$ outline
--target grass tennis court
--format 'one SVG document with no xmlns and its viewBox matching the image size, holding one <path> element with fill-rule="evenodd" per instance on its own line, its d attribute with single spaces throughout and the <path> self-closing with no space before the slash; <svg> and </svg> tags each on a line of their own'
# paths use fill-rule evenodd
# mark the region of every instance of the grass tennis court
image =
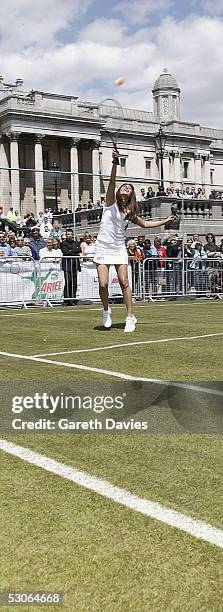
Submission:
<svg viewBox="0 0 223 612">
<path fill-rule="evenodd" d="M 139 322 L 135 334 L 123 334 L 125 312 L 122 306 L 113 306 L 113 326 L 111 330 L 102 330 L 100 326 L 101 309 L 96 306 L 20 311 L 0 311 L 1 331 L 1 348 L 0 352 L 3 408 L 9 394 L 24 394 L 31 381 L 65 391 L 81 381 L 87 389 L 109 383 L 124 384 L 127 376 L 158 380 L 151 388 L 153 402 L 149 400 L 151 433 L 35 433 L 31 432 L 3 435 L 7 440 L 116 486 L 144 500 L 149 500 L 218 529 L 223 538 L 222 449 L 221 394 L 223 390 L 222 367 L 222 302 L 200 301 L 137 305 L 134 310 Z M 6 452 L 1 452 L 1 507 L 3 543 L 2 552 L 1 590 L 34 591 L 64 590 L 65 598 L 64 609 L 74 611 L 157 611 L 222 610 L 222 548 L 207 541 L 115 502 L 108 498 Z M 190 418 L 194 419 L 194 412 L 208 423 L 210 405 L 214 410 L 215 427 L 212 433 L 196 433 L 197 429 L 190 428 Z M 158 379 L 190 385 L 175 395 L 166 396 L 161 385 L 159 394 Z M 136 410 L 137 418 L 146 416 L 147 404 Z M 193 384 L 208 390 L 201 393 L 189 388 Z M 177 401 L 184 402 L 184 411 L 178 411 Z M 195 411 L 190 412 L 190 402 L 195 404 Z M 210 395 L 213 390 L 218 390 L 219 396 Z M 30 610 L 37 610 L 39 606 L 28 606 Z"/>
</svg>

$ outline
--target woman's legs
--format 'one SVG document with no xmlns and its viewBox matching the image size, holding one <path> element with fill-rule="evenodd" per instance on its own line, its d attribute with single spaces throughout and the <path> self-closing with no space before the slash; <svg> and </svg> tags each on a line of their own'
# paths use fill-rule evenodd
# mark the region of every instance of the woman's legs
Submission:
<svg viewBox="0 0 223 612">
<path fill-rule="evenodd" d="M 118 277 L 119 282 L 122 290 L 123 296 L 124 301 L 127 309 L 127 315 L 130 316 L 132 315 L 132 293 L 129 285 L 128 276 L 128 269 L 126 264 L 120 264 L 115 266 Z"/>
<path fill-rule="evenodd" d="M 108 289 L 109 269 L 109 265 L 103 264 L 97 264 L 97 270 L 99 282 L 99 293 L 102 303 L 104 310 L 107 311 L 108 309 Z"/>
</svg>

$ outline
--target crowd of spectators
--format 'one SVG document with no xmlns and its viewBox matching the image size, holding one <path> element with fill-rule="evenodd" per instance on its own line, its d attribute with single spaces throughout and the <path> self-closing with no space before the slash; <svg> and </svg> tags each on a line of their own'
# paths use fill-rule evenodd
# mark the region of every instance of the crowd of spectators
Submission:
<svg viewBox="0 0 223 612">
<path fill-rule="evenodd" d="M 195 234 L 183 244 L 182 239 L 178 234 L 168 233 L 164 237 L 156 236 L 152 242 L 145 236 L 136 236 L 126 241 L 127 250 L 132 271 L 133 288 L 139 287 L 142 282 L 142 262 L 146 260 L 144 266 L 148 289 L 148 280 L 152 285 L 153 292 L 157 292 L 157 282 L 162 285 L 162 293 L 166 290 L 167 283 L 166 270 L 175 272 L 167 278 L 172 282 L 178 278 L 178 285 L 183 284 L 179 279 L 182 268 L 182 259 L 186 260 L 185 268 L 187 272 L 187 283 L 198 292 L 207 280 L 207 272 L 215 267 L 212 280 L 212 292 L 222 291 L 223 238 L 217 242 L 213 233 L 207 233 L 205 241 Z M 66 275 L 65 296 L 69 304 L 69 295 L 76 296 L 77 274 L 80 269 L 80 263 L 77 259 L 73 263 L 68 260 L 69 256 L 79 256 L 83 267 L 93 266 L 92 261 L 96 236 L 92 236 L 87 232 L 76 241 L 70 228 L 64 231 L 62 226 L 54 216 L 51 208 L 39 214 L 37 219 L 29 212 L 22 221 L 17 212 L 10 209 L 7 219 L 17 223 L 18 231 L 14 232 L 9 229 L 6 233 L 0 230 L 0 261 L 11 256 L 20 257 L 24 260 L 28 259 L 60 262 Z M 29 231 L 27 235 L 21 235 L 24 224 Z M 214 260 L 214 266 L 210 263 Z"/>
<path fill-rule="evenodd" d="M 197 188 L 194 186 L 189 186 L 184 188 L 183 190 L 179 188 L 168 187 L 161 192 L 160 189 L 158 191 L 154 191 L 153 187 L 150 187 L 146 190 L 145 188 L 141 188 L 138 197 L 138 201 L 142 202 L 151 198 L 163 196 L 172 198 L 177 199 L 182 199 L 182 195 L 184 199 L 207 200 L 205 199 L 214 200 L 223 200 L 223 191 L 211 190 L 208 198 L 204 187 Z"/>
<path fill-rule="evenodd" d="M 166 234 L 164 238 L 156 236 L 152 244 L 150 239 L 141 236 L 137 236 L 127 241 L 127 249 L 132 272 L 132 282 L 135 289 L 135 293 L 141 293 L 141 289 L 143 282 L 145 285 L 145 291 L 148 293 L 150 284 L 154 294 L 167 292 L 180 293 L 182 290 L 183 258 L 184 262 L 185 283 L 187 291 L 194 293 L 202 293 L 210 289 L 211 293 L 223 293 L 223 237 L 217 246 L 214 233 L 208 233 L 203 243 L 198 234 L 195 234 L 184 243 L 181 237 L 177 235 Z M 145 259 L 144 268 L 144 275 L 143 277 L 141 264 Z"/>
<path fill-rule="evenodd" d="M 154 197 L 158 197 L 162 196 L 169 197 L 177 199 L 182 199 L 182 194 L 185 200 L 186 199 L 206 200 L 207 198 L 205 191 L 205 188 L 197 188 L 193 186 L 191 187 L 187 186 L 183 191 L 179 188 L 175 188 L 169 187 L 163 190 L 154 191 L 152 187 L 149 187 L 146 192 L 145 188 L 141 188 L 138 200 L 142 202 L 143 201 Z M 222 193 L 220 192 L 216 192 L 212 191 L 208 199 L 221 199 Z"/>
</svg>

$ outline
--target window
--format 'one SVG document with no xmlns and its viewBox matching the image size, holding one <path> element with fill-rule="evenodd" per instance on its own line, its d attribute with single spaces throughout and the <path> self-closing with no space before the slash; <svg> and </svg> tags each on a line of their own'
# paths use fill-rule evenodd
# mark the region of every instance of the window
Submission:
<svg viewBox="0 0 223 612">
<path fill-rule="evenodd" d="M 172 98 L 172 104 L 173 114 L 175 115 L 177 111 L 177 98 L 178 97 L 174 96 Z"/>
<path fill-rule="evenodd" d="M 158 117 L 159 113 L 159 98 L 157 98 L 159 97 L 155 98 L 155 112 Z"/>
<path fill-rule="evenodd" d="M 99 152 L 99 173 L 102 174 L 102 152 Z"/>
<path fill-rule="evenodd" d="M 45 149 L 43 149 L 43 169 L 45 170 L 49 170 L 49 151 Z"/>
<path fill-rule="evenodd" d="M 125 176 L 126 174 L 126 158 L 122 157 L 120 159 L 120 172 L 122 176 Z"/>
<path fill-rule="evenodd" d="M 145 159 L 145 176 L 146 178 L 150 178 L 151 176 L 151 160 L 147 159 Z"/>
<path fill-rule="evenodd" d="M 211 170 L 210 173 L 210 183 L 213 187 L 214 183 L 214 170 Z"/>
<path fill-rule="evenodd" d="M 189 175 L 189 162 L 187 161 L 183 163 L 183 177 L 184 179 L 188 179 Z"/>
<path fill-rule="evenodd" d="M 166 115 L 168 114 L 168 96 L 164 96 L 162 99 L 163 103 L 163 114 Z"/>
</svg>

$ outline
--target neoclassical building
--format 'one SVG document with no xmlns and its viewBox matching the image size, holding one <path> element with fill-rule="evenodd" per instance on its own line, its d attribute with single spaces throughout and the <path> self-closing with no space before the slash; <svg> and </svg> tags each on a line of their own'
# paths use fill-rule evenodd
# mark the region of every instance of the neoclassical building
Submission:
<svg viewBox="0 0 223 612">
<path fill-rule="evenodd" d="M 141 187 L 152 185 L 157 189 L 159 184 L 160 162 L 155 137 L 162 123 L 166 136 L 163 164 L 165 186 L 179 186 L 182 181 L 187 185 L 205 186 L 207 197 L 213 185 L 223 185 L 223 130 L 202 126 L 197 123 L 182 121 L 180 113 L 180 89 L 174 77 L 165 68 L 153 86 L 153 112 L 142 111 L 125 108 L 122 112 L 110 103 L 99 105 L 83 101 L 74 96 L 61 95 L 33 90 L 29 92 L 25 91 L 22 80 L 18 79 L 15 84 L 6 83 L 0 76 L 0 205 L 6 213 L 10 206 L 24 214 L 29 211 L 37 213 L 47 207 L 55 207 L 55 197 L 59 208 L 64 207 L 75 209 L 80 201 L 86 203 L 91 195 L 96 202 L 105 193 L 111 166 L 111 150 L 113 146 L 105 130 L 105 126 L 111 129 L 121 128 L 118 144 L 120 155 L 120 165 L 118 169 L 118 181 L 131 180 L 139 193 Z M 54 174 L 51 169 L 54 163 L 57 167 L 59 172 Z"/>
</svg>

